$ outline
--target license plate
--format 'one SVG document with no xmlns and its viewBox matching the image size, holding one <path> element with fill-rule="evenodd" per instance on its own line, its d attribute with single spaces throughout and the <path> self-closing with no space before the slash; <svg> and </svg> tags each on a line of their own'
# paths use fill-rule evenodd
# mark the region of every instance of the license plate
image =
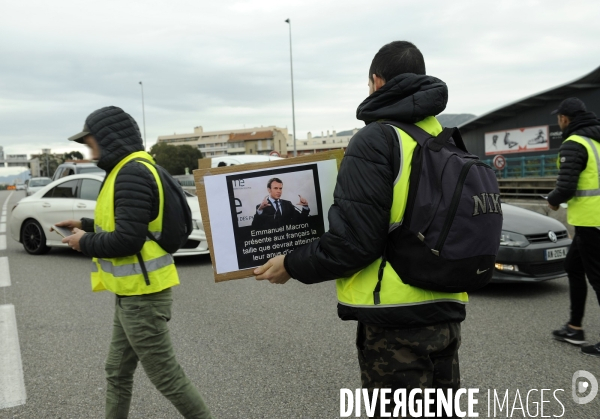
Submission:
<svg viewBox="0 0 600 419">
<path fill-rule="evenodd" d="M 545 259 L 549 261 L 549 260 L 553 260 L 562 259 L 566 258 L 568 249 L 567 247 L 561 247 L 563 248 L 547 249 L 545 252 Z"/>
</svg>

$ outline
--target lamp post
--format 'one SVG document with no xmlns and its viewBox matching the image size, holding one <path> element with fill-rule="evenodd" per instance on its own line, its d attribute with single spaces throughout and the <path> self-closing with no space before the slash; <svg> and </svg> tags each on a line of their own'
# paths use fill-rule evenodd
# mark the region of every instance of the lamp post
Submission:
<svg viewBox="0 0 600 419">
<path fill-rule="evenodd" d="M 290 59 L 291 81 L 292 103 L 293 130 L 293 157 L 297 156 L 296 143 L 295 119 L 294 95 L 293 72 L 292 48 L 291 22 L 289 18 L 284 21 L 289 24 L 290 53 Z"/>
<path fill-rule="evenodd" d="M 141 87 L 142 103 L 143 118 L 144 146 L 144 150 L 146 150 L 146 135 L 145 118 L 145 114 L 144 97 L 144 93 L 143 84 L 141 80 L 139 83 Z"/>
</svg>

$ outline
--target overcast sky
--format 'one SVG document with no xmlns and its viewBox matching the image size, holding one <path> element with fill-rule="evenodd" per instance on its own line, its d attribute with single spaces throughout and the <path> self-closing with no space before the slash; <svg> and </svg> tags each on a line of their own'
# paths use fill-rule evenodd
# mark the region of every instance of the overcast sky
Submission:
<svg viewBox="0 0 600 419">
<path fill-rule="evenodd" d="M 445 81 L 449 87 L 449 102 L 445 113 L 466 113 L 481 114 L 521 98 L 579 78 L 600 66 L 600 27 L 595 23 L 600 13 L 599 0 L 565 2 L 552 0 L 451 1 L 257 0 L 185 0 L 21 1 L 0 0 L 0 143 L 6 154 L 37 153 L 44 147 L 56 152 L 86 149 L 65 139 L 80 130 L 87 115 L 100 107 L 116 104 L 132 115 L 142 128 L 141 80 L 144 84 L 147 148 L 161 135 L 192 132 L 196 125 L 212 131 L 274 124 L 292 130 L 292 122 L 288 26 L 284 21 L 289 17 L 292 23 L 297 138 L 306 138 L 306 132 L 340 131 L 365 125 L 354 117 L 357 106 L 367 95 L 367 72 L 373 56 L 382 45 L 394 40 L 410 40 L 418 46 L 425 56 L 428 73 Z"/>
</svg>

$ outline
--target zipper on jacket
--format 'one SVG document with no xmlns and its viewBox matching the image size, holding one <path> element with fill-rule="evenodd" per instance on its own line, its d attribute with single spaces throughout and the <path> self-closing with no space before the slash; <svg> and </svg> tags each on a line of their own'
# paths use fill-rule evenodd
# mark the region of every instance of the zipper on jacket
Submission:
<svg viewBox="0 0 600 419">
<path fill-rule="evenodd" d="M 441 234 L 435 247 L 432 251 L 438 256 L 441 254 L 441 251 L 447 237 L 456 213 L 457 211 L 465 180 L 471 167 L 474 165 L 485 165 L 477 163 L 477 160 L 471 160 L 464 165 L 459 176 L 458 182 L 453 195 L 450 206 L 450 209 L 445 221 Z"/>
</svg>

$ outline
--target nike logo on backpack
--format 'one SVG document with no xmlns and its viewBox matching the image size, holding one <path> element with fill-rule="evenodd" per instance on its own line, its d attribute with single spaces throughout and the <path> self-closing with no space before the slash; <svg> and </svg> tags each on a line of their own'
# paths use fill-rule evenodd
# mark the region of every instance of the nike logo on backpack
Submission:
<svg viewBox="0 0 600 419">
<path fill-rule="evenodd" d="M 489 270 L 490 268 L 487 269 L 482 271 L 481 272 L 478 268 L 477 272 L 477 275 L 481 274 Z"/>
</svg>

